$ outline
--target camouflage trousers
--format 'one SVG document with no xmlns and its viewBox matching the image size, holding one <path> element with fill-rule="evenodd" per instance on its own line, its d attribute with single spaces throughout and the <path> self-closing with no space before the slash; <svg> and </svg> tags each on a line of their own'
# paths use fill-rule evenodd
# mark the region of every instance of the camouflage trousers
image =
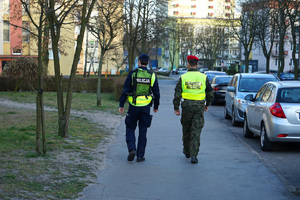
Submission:
<svg viewBox="0 0 300 200">
<path fill-rule="evenodd" d="M 197 156 L 199 151 L 200 143 L 200 137 L 202 129 L 204 126 L 204 104 L 199 104 L 197 105 L 188 105 L 186 106 L 182 105 L 182 112 L 181 121 L 183 133 L 183 138 L 182 136 L 183 144 L 183 150 L 187 155 L 188 153 L 192 156 Z"/>
</svg>

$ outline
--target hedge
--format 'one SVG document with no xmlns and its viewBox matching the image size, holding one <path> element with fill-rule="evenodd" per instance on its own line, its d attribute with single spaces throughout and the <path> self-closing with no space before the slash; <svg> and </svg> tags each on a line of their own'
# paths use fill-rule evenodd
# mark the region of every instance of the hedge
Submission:
<svg viewBox="0 0 300 200">
<path fill-rule="evenodd" d="M 32 91 L 31 84 L 36 90 L 37 86 L 36 88 L 37 83 L 31 83 L 29 84 L 25 82 L 23 82 L 17 79 L 12 79 L 4 77 L 0 77 L 0 91 L 15 91 L 17 87 L 17 91 Z M 125 79 L 125 77 L 121 76 L 116 76 L 114 77 L 107 77 L 109 78 L 102 77 L 101 80 L 101 92 L 106 93 L 111 93 L 115 92 L 119 96 L 121 94 L 123 86 Z M 97 89 L 97 78 L 90 78 L 76 77 L 74 81 L 73 90 L 75 92 L 83 92 L 96 93 Z M 47 92 L 55 92 L 56 90 L 55 81 L 54 77 L 50 77 L 44 80 L 44 91 Z M 67 77 L 63 77 L 62 82 L 62 86 L 64 91 L 66 92 L 69 78 Z"/>
</svg>

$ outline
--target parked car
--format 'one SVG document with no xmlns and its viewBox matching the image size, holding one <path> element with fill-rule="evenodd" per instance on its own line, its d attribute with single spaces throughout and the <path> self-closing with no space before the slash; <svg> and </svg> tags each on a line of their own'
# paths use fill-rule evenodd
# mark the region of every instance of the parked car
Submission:
<svg viewBox="0 0 300 200">
<path fill-rule="evenodd" d="M 181 75 L 187 72 L 189 70 L 186 68 L 179 68 L 178 73 L 180 75 Z"/>
<path fill-rule="evenodd" d="M 300 81 L 282 81 L 278 82 L 269 82 L 264 84 L 257 93 L 255 97 L 251 94 L 248 95 L 244 98 L 251 101 L 245 110 L 243 134 L 245 138 L 250 138 L 256 135 L 260 136 L 260 143 L 262 151 L 267 151 L 272 150 L 273 142 L 300 142 Z"/>
<path fill-rule="evenodd" d="M 214 98 L 212 102 L 212 104 L 214 104 L 218 102 L 225 102 L 225 99 L 226 89 L 229 83 L 233 76 L 231 76 L 225 75 L 221 76 L 218 75 L 214 77 L 211 82 L 211 85 L 214 91 Z"/>
<path fill-rule="evenodd" d="M 160 72 L 169 73 L 171 72 L 167 69 L 165 68 L 161 68 L 157 71 Z"/>
<path fill-rule="evenodd" d="M 207 77 L 210 83 L 211 83 L 212 80 L 215 76 L 220 75 L 227 75 L 226 72 L 216 71 L 205 71 L 204 73 Z"/>
<path fill-rule="evenodd" d="M 209 70 L 208 68 L 201 68 L 199 71 L 203 73 L 206 71 L 210 71 Z"/>
<path fill-rule="evenodd" d="M 224 113 L 225 119 L 231 119 L 232 125 L 235 126 L 240 122 L 244 122 L 244 113 L 248 103 L 245 99 L 245 95 L 251 94 L 255 96 L 257 92 L 264 83 L 271 81 L 279 81 L 279 79 L 273 75 L 269 74 L 263 74 L 243 73 L 239 73 L 234 75 L 227 88 L 225 96 L 225 102 Z"/>
<path fill-rule="evenodd" d="M 178 70 L 179 69 L 175 68 L 173 69 L 172 70 L 172 74 L 174 75 L 178 74 Z"/>
<path fill-rule="evenodd" d="M 292 81 L 295 80 L 295 75 L 292 73 L 281 73 L 279 78 L 280 78 L 281 81 L 290 81 L 288 80 Z"/>
</svg>

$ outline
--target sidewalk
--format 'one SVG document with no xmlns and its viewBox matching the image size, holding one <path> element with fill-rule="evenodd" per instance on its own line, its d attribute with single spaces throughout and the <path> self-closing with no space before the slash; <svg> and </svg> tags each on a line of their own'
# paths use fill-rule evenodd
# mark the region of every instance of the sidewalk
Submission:
<svg viewBox="0 0 300 200">
<path fill-rule="evenodd" d="M 158 113 L 153 114 L 153 120 L 151 128 L 148 131 L 148 142 L 145 155 L 146 161 L 140 163 L 127 161 L 128 154 L 125 141 L 125 125 L 123 121 L 118 128 L 116 135 L 116 143 L 109 149 L 107 157 L 107 167 L 98 173 L 97 183 L 86 188 L 83 193 L 81 200 L 94 200 L 98 199 L 109 200 L 120 200 L 151 199 L 162 200 L 169 199 L 173 200 L 192 199 L 225 200 L 223 199 L 236 200 L 251 200 L 255 199 L 274 200 L 279 200 L 296 199 L 288 191 L 275 175 L 265 167 L 257 157 L 253 154 L 231 134 L 223 134 L 228 131 L 226 127 L 216 121 L 209 112 L 205 112 L 205 125 L 201 137 L 201 141 L 200 152 L 198 156 L 199 164 L 191 164 L 189 159 L 185 158 L 182 152 L 181 130 L 180 117 L 175 116 L 172 105 L 173 93 L 175 85 L 174 81 L 164 80 L 160 82 L 162 98 Z"/>
</svg>

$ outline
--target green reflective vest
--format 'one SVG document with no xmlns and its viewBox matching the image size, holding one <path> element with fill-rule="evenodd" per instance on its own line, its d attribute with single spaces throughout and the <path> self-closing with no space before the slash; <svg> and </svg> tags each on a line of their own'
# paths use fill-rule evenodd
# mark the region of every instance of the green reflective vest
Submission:
<svg viewBox="0 0 300 200">
<path fill-rule="evenodd" d="M 188 71 L 188 72 L 182 75 L 181 74 L 182 88 L 182 97 L 183 99 L 194 100 L 204 100 L 206 96 L 205 94 L 206 84 L 206 75 L 202 74 L 201 72 L 195 71 Z"/>
<path fill-rule="evenodd" d="M 154 73 L 150 71 L 146 70 L 143 70 L 139 68 L 133 72 L 132 75 L 132 79 L 133 93 L 127 96 L 127 99 L 130 104 L 136 106 L 145 106 L 152 102 L 151 88 L 154 84 L 156 78 Z"/>
</svg>

